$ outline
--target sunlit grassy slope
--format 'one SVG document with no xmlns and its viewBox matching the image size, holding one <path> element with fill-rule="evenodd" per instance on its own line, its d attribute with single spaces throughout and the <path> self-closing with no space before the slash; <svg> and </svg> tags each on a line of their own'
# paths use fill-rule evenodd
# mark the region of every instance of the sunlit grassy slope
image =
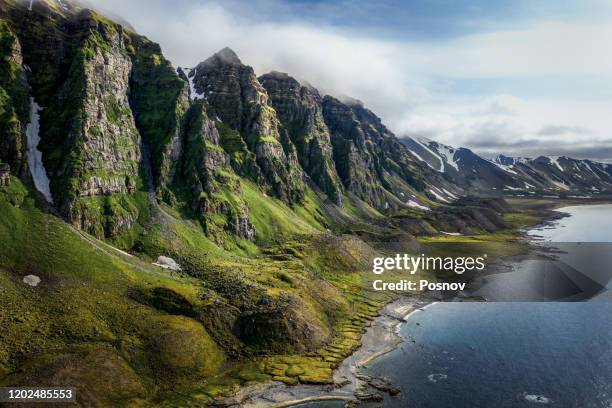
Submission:
<svg viewBox="0 0 612 408">
<path fill-rule="evenodd" d="M 358 265 L 355 260 L 363 250 L 361 241 L 322 235 L 325 219 L 314 193 L 307 196 L 305 206 L 295 211 L 260 193 L 255 185 L 244 183 L 244 197 L 249 203 L 258 235 L 259 247 L 250 242 L 236 240 L 226 249 L 207 239 L 198 223 L 168 214 L 151 222 L 128 255 L 69 226 L 61 219 L 37 209 L 34 198 L 17 178 L 13 178 L 10 187 L 0 192 L 0 277 L 3 305 L 0 311 L 0 384 L 40 384 L 58 385 L 68 381 L 88 391 L 83 401 L 103 404 L 132 402 L 167 397 L 176 400 L 175 390 L 183 389 L 205 401 L 250 382 L 276 378 L 288 382 L 331 382 L 331 368 L 358 346 L 359 331 L 386 299 L 368 300 L 361 293 Z M 172 256 L 184 267 L 182 272 L 171 272 L 150 264 L 160 255 Z M 36 288 L 23 283 L 23 277 L 32 274 L 42 279 Z M 277 360 L 268 360 L 273 355 L 291 363 L 281 374 Z M 110 369 L 98 373 L 96 364 L 105 360 Z M 255 363 L 243 362 L 245 356 L 258 356 Z M 267 235 L 278 239 L 263 241 Z"/>
<path fill-rule="evenodd" d="M 174 208 L 164 206 L 145 226 L 127 255 L 111 246 L 127 242 L 102 242 L 72 228 L 62 220 L 37 208 L 34 197 L 19 180 L 13 177 L 11 185 L 0 192 L 0 287 L 3 303 L 0 313 L 0 384 L 20 384 L 65 385 L 67 381 L 85 391 L 80 397 L 85 405 L 117 406 L 147 404 L 173 406 L 208 404 L 249 384 L 274 379 L 288 384 L 332 382 L 332 370 L 358 346 L 365 326 L 394 294 L 368 290 L 369 260 L 379 252 L 356 236 L 327 233 L 334 224 L 318 195 L 309 190 L 304 205 L 294 209 L 264 194 L 255 184 L 242 181 L 242 197 L 248 203 L 257 234 L 254 242 L 229 237 L 223 246 L 207 238 L 198 222 L 184 217 Z M 512 231 L 470 236 L 439 236 L 420 239 L 422 244 L 437 251 L 454 251 L 458 245 L 482 245 L 494 256 L 516 253 L 526 248 Z M 375 221 L 382 217 L 359 201 L 347 200 L 347 212 Z M 152 265 L 159 255 L 172 256 L 184 270 L 175 273 Z M 506 216 L 517 227 L 536 220 L 515 214 Z M 32 274 L 42 279 L 36 288 L 23 283 L 23 277 Z M 361 223 L 359 228 L 364 232 L 368 224 Z M 404 277 L 388 275 L 387 280 Z"/>
</svg>

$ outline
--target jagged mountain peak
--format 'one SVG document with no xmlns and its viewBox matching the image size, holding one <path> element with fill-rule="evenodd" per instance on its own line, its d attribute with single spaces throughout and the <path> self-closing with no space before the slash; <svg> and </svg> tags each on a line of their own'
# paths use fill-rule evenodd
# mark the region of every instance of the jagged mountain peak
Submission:
<svg viewBox="0 0 612 408">
<path fill-rule="evenodd" d="M 270 87 L 272 83 L 281 85 L 281 88 L 285 89 L 285 91 L 294 92 L 301 92 L 305 94 L 313 96 L 317 99 L 321 99 L 321 95 L 318 89 L 307 82 L 303 82 L 299 80 L 287 73 L 278 71 L 271 71 L 258 77 L 258 80 L 262 86 L 266 89 Z"/>
<path fill-rule="evenodd" d="M 287 92 L 303 93 L 305 95 L 309 95 L 321 101 L 321 95 L 318 89 L 306 81 L 301 81 L 287 73 L 274 70 L 262 75 L 258 79 L 262 86 L 267 89 L 275 86 L 270 84 L 278 84 Z"/>
<path fill-rule="evenodd" d="M 225 47 L 220 50 L 204 61 L 201 65 L 214 65 L 212 66 L 221 65 L 243 65 L 242 62 L 238 56 L 230 47 Z"/>
<path fill-rule="evenodd" d="M 531 158 L 523 157 L 514 157 L 508 156 L 501 154 L 499 154 L 492 159 L 492 163 L 493 162 L 497 164 L 505 165 L 507 166 L 519 163 L 524 163 L 528 162 L 532 160 Z"/>
<path fill-rule="evenodd" d="M 292 80 L 298 82 L 295 78 L 292 77 L 287 73 L 273 70 L 261 76 L 262 77 L 272 78 L 277 79 L 281 79 Z"/>
<path fill-rule="evenodd" d="M 364 105 L 363 101 L 353 97 L 344 95 L 340 100 L 345 104 L 350 107 L 355 107 L 364 108 L 365 105 Z"/>
<path fill-rule="evenodd" d="M 302 87 L 299 81 L 298 81 L 287 73 L 276 71 L 272 71 L 262 75 L 257 79 L 264 88 L 266 81 L 274 82 L 283 83 L 285 87 L 290 89 L 297 90 Z"/>
</svg>

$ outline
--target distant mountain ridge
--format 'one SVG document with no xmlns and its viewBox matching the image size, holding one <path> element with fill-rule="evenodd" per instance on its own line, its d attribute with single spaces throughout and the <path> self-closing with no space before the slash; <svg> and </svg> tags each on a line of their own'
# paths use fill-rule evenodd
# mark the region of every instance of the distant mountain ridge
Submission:
<svg viewBox="0 0 612 408">
<path fill-rule="evenodd" d="M 476 195 L 540 195 L 544 194 L 567 195 L 592 195 L 612 192 L 612 165 L 585 159 L 575 159 L 563 156 L 540 156 L 535 158 L 511 157 L 500 154 L 491 160 L 483 158 L 466 148 L 455 148 L 421 137 L 404 137 L 400 139 L 411 151 L 416 156 L 435 170 L 448 176 L 453 182 Z"/>
</svg>

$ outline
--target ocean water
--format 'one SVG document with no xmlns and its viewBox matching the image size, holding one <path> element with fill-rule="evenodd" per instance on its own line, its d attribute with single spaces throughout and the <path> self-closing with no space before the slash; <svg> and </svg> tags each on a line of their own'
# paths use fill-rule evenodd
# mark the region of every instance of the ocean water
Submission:
<svg viewBox="0 0 612 408">
<path fill-rule="evenodd" d="M 575 243 L 612 242 L 612 205 L 608 204 L 600 204 L 596 205 L 570 206 L 556 210 L 570 215 L 557 221 L 552 225 L 544 228 L 536 228 L 528 231 L 528 235 L 537 236 L 548 242 Z"/>
<path fill-rule="evenodd" d="M 438 303 L 415 313 L 400 327 L 400 333 L 406 341 L 397 349 L 375 361 L 367 371 L 373 375 L 387 377 L 403 390 L 399 396 L 385 398 L 383 407 L 448 408 L 471 407 L 527 407 L 540 406 L 585 408 L 592 407 L 608 408 L 612 406 L 612 307 L 612 303 L 541 303 Z"/>
</svg>

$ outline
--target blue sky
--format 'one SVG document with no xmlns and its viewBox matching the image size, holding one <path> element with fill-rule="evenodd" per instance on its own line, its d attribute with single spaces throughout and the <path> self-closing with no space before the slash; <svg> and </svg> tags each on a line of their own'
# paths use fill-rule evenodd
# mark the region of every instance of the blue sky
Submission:
<svg viewBox="0 0 612 408">
<path fill-rule="evenodd" d="M 429 137 L 451 145 L 472 147 L 487 157 L 499 153 L 534 156 L 539 154 L 566 155 L 604 159 L 612 158 L 612 76 L 612 2 L 601 0 L 569 0 L 459 1 L 443 0 L 383 1 L 263 0 L 241 1 L 167 0 L 91 0 L 97 7 L 108 9 L 126 19 L 139 31 L 162 45 L 164 52 L 176 65 L 193 66 L 224 46 L 229 46 L 260 75 L 270 70 L 284 71 L 319 88 L 324 93 L 358 98 L 379 115 L 395 133 Z"/>
<path fill-rule="evenodd" d="M 472 33 L 526 27 L 537 20 L 591 21 L 609 16 L 612 11 L 612 3 L 604 1 L 553 0 L 474 0 L 470 1 L 446 0 L 413 0 L 409 1 L 391 0 L 368 1 L 364 0 L 343 0 L 339 1 L 319 0 L 298 0 L 282 2 L 249 2 L 230 0 L 225 2 L 227 9 L 239 14 L 247 10 L 253 17 L 270 21 L 283 22 L 296 20 L 314 25 L 323 24 L 368 33 L 380 37 L 428 41 L 443 40 Z M 275 13 L 270 13 L 270 7 L 262 7 L 261 4 L 271 6 Z"/>
</svg>

